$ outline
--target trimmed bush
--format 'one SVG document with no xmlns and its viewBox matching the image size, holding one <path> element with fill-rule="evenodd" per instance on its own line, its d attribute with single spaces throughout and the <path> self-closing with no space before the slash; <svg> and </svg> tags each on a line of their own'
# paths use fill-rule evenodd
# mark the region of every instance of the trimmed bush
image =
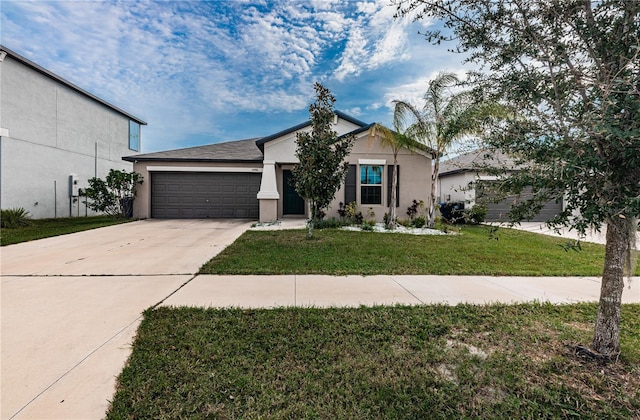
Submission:
<svg viewBox="0 0 640 420">
<path fill-rule="evenodd" d="M 334 217 L 331 218 L 319 220 L 314 223 L 314 228 L 317 229 L 321 229 L 338 228 L 343 226 L 347 224 L 346 223 Z"/>
<path fill-rule="evenodd" d="M 470 208 L 471 209 L 466 209 L 464 212 L 465 223 L 470 224 L 479 224 L 485 221 L 486 215 L 487 217 L 488 210 L 487 206 L 477 204 Z"/>
<path fill-rule="evenodd" d="M 423 228 L 426 224 L 426 217 L 424 216 L 417 216 L 411 221 L 411 225 L 416 228 Z"/>
</svg>

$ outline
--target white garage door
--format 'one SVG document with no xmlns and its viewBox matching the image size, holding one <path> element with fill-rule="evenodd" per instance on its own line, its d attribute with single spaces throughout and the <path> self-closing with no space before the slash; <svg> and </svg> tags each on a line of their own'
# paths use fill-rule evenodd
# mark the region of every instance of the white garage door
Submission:
<svg viewBox="0 0 640 420">
<path fill-rule="evenodd" d="M 261 174 L 253 173 L 221 173 L 199 172 L 152 172 L 151 177 L 152 218 L 184 219 L 191 218 L 195 219 L 210 218 L 235 218 L 258 219 L 259 215 L 259 203 L 256 197 L 260 187 Z"/>
</svg>

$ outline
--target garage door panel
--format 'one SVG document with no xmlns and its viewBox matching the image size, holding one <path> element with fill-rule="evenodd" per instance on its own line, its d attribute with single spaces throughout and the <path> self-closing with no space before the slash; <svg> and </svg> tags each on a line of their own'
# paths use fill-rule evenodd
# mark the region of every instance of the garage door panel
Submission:
<svg viewBox="0 0 640 420">
<path fill-rule="evenodd" d="M 488 210 L 485 221 L 504 221 L 508 220 L 508 214 L 512 205 L 530 199 L 533 195 L 531 191 L 531 187 L 527 187 L 518 197 L 514 196 L 510 196 L 498 202 L 492 202 L 492 194 L 489 188 L 484 188 L 483 184 L 490 184 L 486 181 L 477 186 L 477 200 L 487 206 Z M 531 221 L 536 222 L 546 222 L 561 212 L 563 208 L 562 200 L 549 200 L 541 210 Z"/>
<path fill-rule="evenodd" d="M 194 187 L 194 191 L 197 193 L 204 193 L 209 192 L 209 189 L 207 185 L 195 185 Z"/>
<path fill-rule="evenodd" d="M 257 219 L 259 215 L 259 203 L 257 199 L 261 175 L 254 173 L 220 173 L 176 172 L 154 172 L 151 177 L 152 201 L 152 217 L 159 218 L 248 218 Z"/>
</svg>

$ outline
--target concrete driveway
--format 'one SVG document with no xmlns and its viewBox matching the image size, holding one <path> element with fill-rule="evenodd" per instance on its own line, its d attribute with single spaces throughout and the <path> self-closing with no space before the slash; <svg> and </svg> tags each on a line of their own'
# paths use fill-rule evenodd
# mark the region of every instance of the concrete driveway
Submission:
<svg viewBox="0 0 640 420">
<path fill-rule="evenodd" d="M 1 418 L 99 418 L 103 416 L 113 395 L 116 379 L 130 353 L 130 345 L 140 322 L 142 311 L 162 301 L 191 279 L 200 266 L 232 242 L 250 226 L 248 221 L 174 220 L 145 220 L 15 245 L 1 247 L 1 314 L 2 318 L 1 355 Z"/>
</svg>

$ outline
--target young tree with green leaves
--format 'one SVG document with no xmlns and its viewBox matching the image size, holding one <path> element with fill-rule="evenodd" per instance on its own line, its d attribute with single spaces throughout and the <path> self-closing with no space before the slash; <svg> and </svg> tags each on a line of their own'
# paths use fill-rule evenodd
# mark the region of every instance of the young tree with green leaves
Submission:
<svg viewBox="0 0 640 420">
<path fill-rule="evenodd" d="M 429 82 L 424 98 L 424 104 L 421 111 L 405 101 L 395 99 L 394 124 L 404 125 L 409 118 L 416 121 L 407 128 L 406 134 L 422 142 L 433 150 L 433 161 L 431 175 L 431 186 L 427 225 L 432 228 L 435 224 L 440 159 L 448 152 L 452 145 L 466 137 L 478 134 L 488 117 L 501 115 L 503 108 L 495 104 L 489 104 L 482 101 L 475 101 L 470 91 L 462 91 L 456 92 L 452 89 L 461 84 L 459 80 L 454 73 L 441 72 Z"/>
<path fill-rule="evenodd" d="M 332 127 L 335 115 L 333 109 L 335 99 L 328 89 L 316 82 L 314 86 L 316 94 L 316 101 L 310 105 L 309 110 L 311 121 L 311 132 L 301 132 L 297 134 L 297 141 L 296 156 L 299 162 L 292 171 L 294 186 L 296 190 L 310 205 L 310 219 L 308 223 L 308 237 L 312 239 L 314 223 L 322 219 L 324 212 L 334 198 L 336 192 L 345 179 L 349 164 L 345 160 L 353 145 L 355 137 L 347 135 L 339 137 Z"/>
<path fill-rule="evenodd" d="M 88 180 L 90 186 L 82 191 L 87 200 L 87 205 L 91 210 L 113 216 L 120 216 L 125 217 L 131 214 L 133 202 L 136 194 L 136 186 L 144 181 L 139 173 L 120 170 L 111 169 L 105 179 L 94 177 Z"/>
<path fill-rule="evenodd" d="M 506 122 L 487 142 L 494 148 L 519 157 L 529 170 L 514 173 L 502 182 L 503 190 L 517 193 L 528 185 L 533 186 L 534 197 L 513 207 L 511 215 L 513 221 L 529 217 L 550 199 L 564 199 L 565 210 L 549 223 L 553 226 L 568 226 L 583 233 L 589 228 L 598 230 L 606 225 L 606 247 L 599 306 L 591 349 L 598 357 L 615 358 L 620 350 L 621 297 L 624 289 L 624 273 L 631 274 L 640 205 L 640 2 L 625 0 L 395 0 L 398 14 L 430 19 L 440 22 L 425 33 L 427 40 L 434 43 L 457 41 L 455 51 L 467 54 L 465 61 L 478 64 L 480 68 L 469 76 L 478 95 L 510 106 L 517 117 Z"/>
</svg>

